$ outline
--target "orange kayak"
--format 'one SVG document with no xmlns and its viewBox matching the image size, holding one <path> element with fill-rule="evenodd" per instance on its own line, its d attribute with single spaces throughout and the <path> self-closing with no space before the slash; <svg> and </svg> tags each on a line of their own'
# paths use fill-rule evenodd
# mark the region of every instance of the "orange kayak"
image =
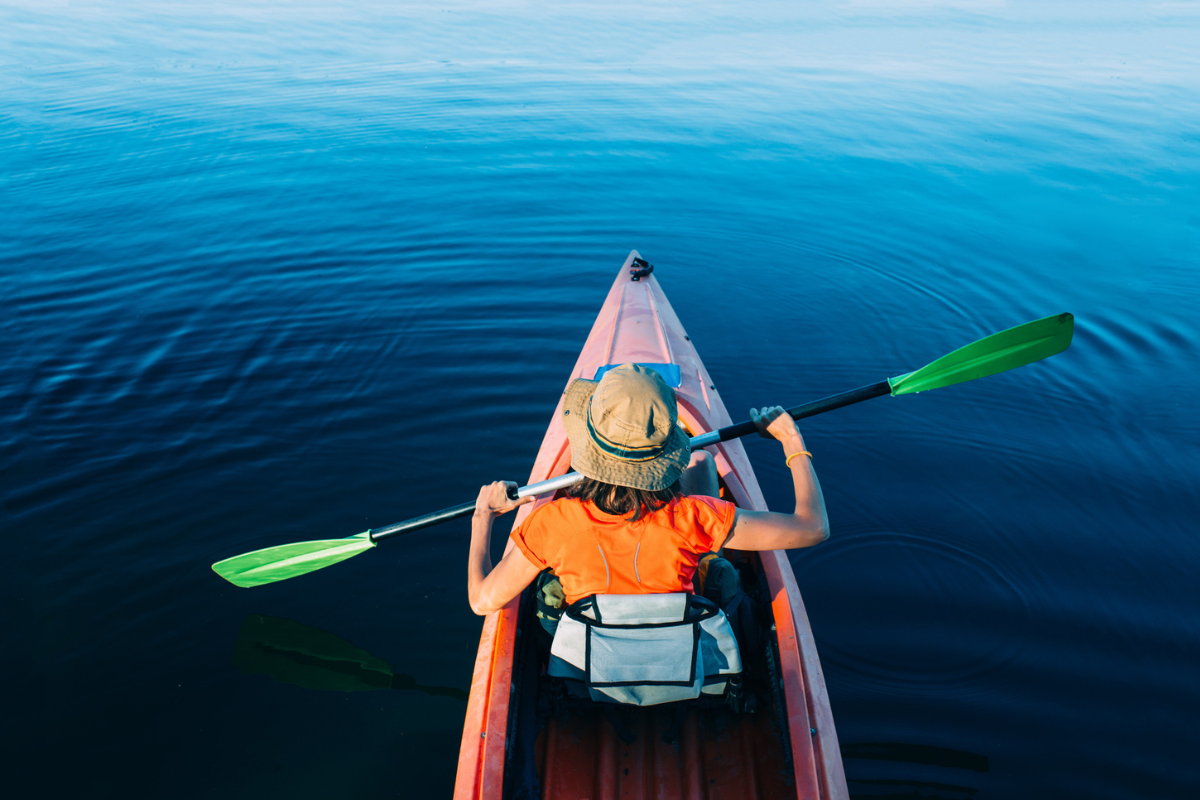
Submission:
<svg viewBox="0 0 1200 800">
<path fill-rule="evenodd" d="M 773 624 L 767 647 L 770 679 L 769 700 L 750 713 L 659 706 L 600 708 L 568 715 L 547 713 L 545 698 L 537 697 L 544 665 L 538 665 L 532 639 L 540 627 L 529 591 L 485 620 L 476 659 L 459 758 L 454 797 L 458 800 L 517 800 L 531 796 L 567 800 L 629 800 L 789 798 L 844 800 L 848 793 L 829 701 L 806 612 L 786 552 L 736 553 L 752 568 Z M 712 380 L 657 281 L 634 250 L 626 260 L 605 301 L 569 378 L 592 378 L 605 366 L 633 362 L 656 366 L 676 387 L 680 419 L 693 436 L 733 424 Z M 712 446 L 722 483 L 722 496 L 745 509 L 767 510 L 743 445 L 737 439 Z M 559 402 L 530 473 L 529 484 L 570 472 L 570 453 Z M 519 509 L 513 524 L 519 524 L 533 508 L 552 499 L 548 496 Z"/>
</svg>

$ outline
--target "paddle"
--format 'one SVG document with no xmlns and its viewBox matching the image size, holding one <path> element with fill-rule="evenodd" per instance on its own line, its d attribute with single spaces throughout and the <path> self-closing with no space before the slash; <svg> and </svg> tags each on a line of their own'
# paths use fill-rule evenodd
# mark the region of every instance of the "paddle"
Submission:
<svg viewBox="0 0 1200 800">
<path fill-rule="evenodd" d="M 992 335 L 958 349 L 915 371 L 796 407 L 787 411 L 795 419 L 801 419 L 887 394 L 898 395 L 931 390 L 1007 371 L 1057 354 L 1070 346 L 1075 321 L 1070 313 L 1064 313 L 1026 323 Z M 379 541 L 469 515 L 474 512 L 474 503 L 470 502 L 344 538 L 293 543 L 254 551 L 218 562 L 212 567 L 219 575 L 238 586 L 248 587 L 275 582 L 317 570 L 354 556 L 373 547 Z M 740 437 L 758 431 L 751 420 L 691 438 L 691 448 L 696 449 Z M 520 488 L 512 499 L 549 493 L 578 483 L 584 477 L 574 472 Z"/>
<path fill-rule="evenodd" d="M 243 622 L 234 651 L 233 660 L 244 674 L 267 674 L 277 681 L 319 690 L 348 692 L 382 689 L 413 690 L 432 695 L 466 701 L 469 695 L 464 690 L 452 687 L 419 685 L 414 677 L 393 672 L 389 664 L 336 635 L 286 619 L 250 613 Z"/>
</svg>

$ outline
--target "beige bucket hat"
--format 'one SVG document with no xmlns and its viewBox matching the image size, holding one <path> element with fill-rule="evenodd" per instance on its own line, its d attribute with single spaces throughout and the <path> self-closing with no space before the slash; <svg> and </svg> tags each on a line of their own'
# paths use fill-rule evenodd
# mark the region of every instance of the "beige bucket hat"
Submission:
<svg viewBox="0 0 1200 800">
<path fill-rule="evenodd" d="M 690 461 L 689 436 L 677 423 L 677 403 L 675 393 L 655 370 L 637 364 L 624 364 L 607 371 L 600 380 L 576 379 L 567 386 L 563 404 L 563 423 L 570 442 L 573 468 L 587 477 L 610 484 L 653 491 L 669 488 L 678 478 Z"/>
</svg>

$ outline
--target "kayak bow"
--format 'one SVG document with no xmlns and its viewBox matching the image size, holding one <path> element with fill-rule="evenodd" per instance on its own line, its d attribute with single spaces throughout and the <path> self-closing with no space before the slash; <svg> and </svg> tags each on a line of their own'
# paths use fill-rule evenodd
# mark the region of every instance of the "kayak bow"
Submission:
<svg viewBox="0 0 1200 800">
<path fill-rule="evenodd" d="M 537 699 L 541 678 L 534 638 L 538 625 L 528 591 L 484 620 L 462 739 L 455 791 L 456 800 L 527 797 L 534 791 L 546 798 L 815 798 L 839 800 L 848 796 L 832 713 L 807 617 L 790 564 L 783 550 L 751 554 L 759 580 L 764 583 L 775 631 L 769 648 L 773 662 L 774 700 L 755 713 L 697 712 L 673 720 L 671 706 L 619 707 L 624 723 L 616 727 L 599 705 L 593 712 L 538 720 Z M 655 367 L 676 390 L 680 420 L 694 436 L 733 425 L 713 382 L 660 287 L 632 251 L 612 287 L 569 378 L 594 378 L 607 367 L 632 362 Z M 747 509 L 768 509 L 741 442 L 734 439 L 711 444 L 726 498 Z M 528 479 L 531 484 L 570 473 L 570 454 L 559 401 Z M 518 510 L 514 526 L 553 496 L 546 495 Z M 662 743 L 666 733 L 676 734 L 671 745 Z"/>
</svg>

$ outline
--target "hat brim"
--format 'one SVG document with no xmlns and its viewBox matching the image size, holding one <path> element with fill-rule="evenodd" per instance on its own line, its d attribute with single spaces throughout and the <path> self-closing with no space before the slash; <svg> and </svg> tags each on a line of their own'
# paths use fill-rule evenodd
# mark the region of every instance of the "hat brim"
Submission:
<svg viewBox="0 0 1200 800">
<path fill-rule="evenodd" d="M 609 484 L 652 491 L 666 489 L 676 482 L 690 461 L 690 440 L 686 432 L 677 425 L 673 425 L 662 454 L 648 461 L 629 461 L 607 454 L 594 444 L 587 428 L 587 412 L 593 394 L 600 381 L 581 379 L 574 379 L 565 390 L 563 404 L 563 422 L 571 447 L 572 467 L 587 477 Z"/>
</svg>

